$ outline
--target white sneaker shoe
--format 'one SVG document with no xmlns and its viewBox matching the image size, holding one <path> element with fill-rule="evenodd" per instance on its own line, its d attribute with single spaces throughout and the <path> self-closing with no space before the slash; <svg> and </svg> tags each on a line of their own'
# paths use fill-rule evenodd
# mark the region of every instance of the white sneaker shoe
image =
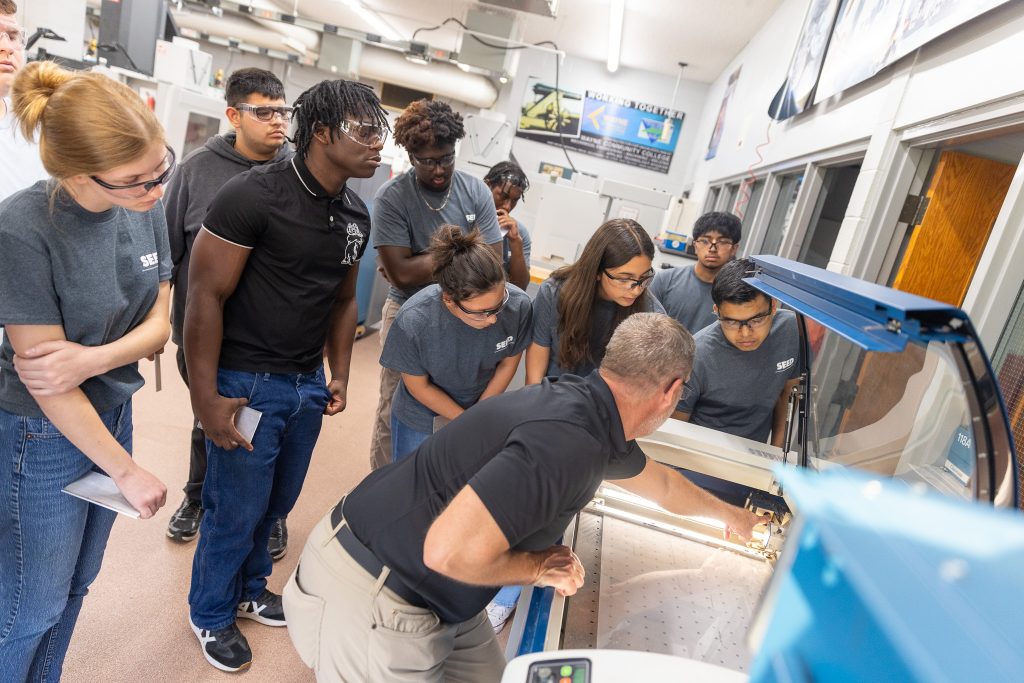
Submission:
<svg viewBox="0 0 1024 683">
<path fill-rule="evenodd" d="M 495 634 L 499 634 L 515 610 L 515 606 L 506 606 L 491 602 L 486 609 L 489 620 Z"/>
</svg>

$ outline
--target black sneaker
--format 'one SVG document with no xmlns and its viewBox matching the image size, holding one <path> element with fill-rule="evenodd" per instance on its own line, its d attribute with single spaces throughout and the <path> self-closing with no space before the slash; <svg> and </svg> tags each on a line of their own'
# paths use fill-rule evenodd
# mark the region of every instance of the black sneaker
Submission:
<svg viewBox="0 0 1024 683">
<path fill-rule="evenodd" d="M 282 597 L 268 590 L 264 591 L 256 600 L 244 601 L 238 604 L 236 612 L 236 617 L 250 619 L 267 626 L 281 627 L 287 625 L 283 608 Z"/>
<path fill-rule="evenodd" d="M 268 543 L 268 550 L 273 560 L 276 561 L 284 557 L 287 552 L 288 534 L 285 518 L 280 518 L 275 521 L 272 527 Z"/>
<path fill-rule="evenodd" d="M 223 629 L 212 631 L 195 626 L 190 619 L 189 624 L 199 641 L 206 660 L 217 669 L 227 672 L 236 672 L 248 668 L 252 660 L 252 652 L 245 637 L 234 623 Z"/>
<path fill-rule="evenodd" d="M 170 539 L 180 542 L 187 542 L 192 540 L 197 536 L 204 511 L 200 502 L 186 497 L 170 519 L 166 533 Z"/>
</svg>

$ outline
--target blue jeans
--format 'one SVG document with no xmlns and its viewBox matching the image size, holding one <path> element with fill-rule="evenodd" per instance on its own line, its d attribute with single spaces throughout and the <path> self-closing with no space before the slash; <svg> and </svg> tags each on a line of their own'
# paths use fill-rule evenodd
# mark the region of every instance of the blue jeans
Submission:
<svg viewBox="0 0 1024 683">
<path fill-rule="evenodd" d="M 88 588 L 98 574 L 115 513 L 62 492 L 62 488 L 95 469 L 94 463 L 66 439 L 49 420 L 16 415 L 0 410 L 0 623 L 0 681 L 58 681 L 72 633 Z M 100 415 L 107 429 L 130 454 L 132 447 L 132 411 L 130 401 Z"/>
<path fill-rule="evenodd" d="M 397 462 L 410 454 L 432 434 L 430 433 L 420 432 L 408 426 L 399 420 L 392 410 L 390 418 L 391 432 L 392 462 Z"/>
<path fill-rule="evenodd" d="M 266 588 L 266 578 L 272 572 L 272 559 L 267 548 L 271 528 L 276 520 L 287 516 L 298 498 L 321 427 L 323 412 L 330 398 L 322 367 L 314 372 L 291 374 L 255 373 L 220 369 L 217 376 L 219 393 L 226 397 L 248 399 L 250 407 L 263 413 L 252 440 L 253 452 L 239 448 L 225 451 L 207 439 L 208 463 L 202 494 L 202 504 L 205 511 L 200 528 L 200 536 L 194 557 L 189 602 L 192 622 L 202 629 L 219 630 L 234 623 L 237 603 L 259 597 Z"/>
<path fill-rule="evenodd" d="M 522 586 L 516 585 L 502 587 L 501 589 L 492 600 L 492 604 L 496 604 L 503 607 L 510 608 L 515 607 L 522 591 Z"/>
</svg>

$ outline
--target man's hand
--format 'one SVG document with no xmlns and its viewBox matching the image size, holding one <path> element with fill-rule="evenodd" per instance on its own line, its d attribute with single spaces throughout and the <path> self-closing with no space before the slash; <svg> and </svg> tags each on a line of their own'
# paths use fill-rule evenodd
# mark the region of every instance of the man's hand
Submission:
<svg viewBox="0 0 1024 683">
<path fill-rule="evenodd" d="M 332 416 L 344 411 L 347 405 L 347 382 L 343 382 L 339 380 L 332 380 L 327 386 L 328 390 L 331 394 L 331 398 L 324 411 L 324 415 Z"/>
<path fill-rule="evenodd" d="M 33 396 L 40 397 L 60 395 L 78 387 L 87 379 L 101 373 L 97 348 L 63 340 L 52 340 L 38 343 L 14 357 L 14 365 L 21 381 Z"/>
<path fill-rule="evenodd" d="M 509 240 L 514 242 L 521 241 L 521 236 L 518 229 L 518 222 L 508 214 L 505 210 L 501 209 L 496 211 L 500 230 L 507 233 Z"/>
<path fill-rule="evenodd" d="M 770 521 L 770 515 L 759 516 L 748 510 L 743 508 L 733 507 L 731 517 L 725 520 L 726 526 L 724 532 L 724 538 L 728 539 L 732 533 L 748 540 L 752 539 L 753 535 L 753 528 L 757 525 Z"/>
<path fill-rule="evenodd" d="M 575 594 L 583 584 L 585 574 L 585 570 L 576 554 L 569 548 L 563 545 L 555 545 L 548 549 L 548 555 L 543 561 L 540 572 L 533 585 L 540 587 L 553 587 L 560 595 L 567 597 Z"/>
<path fill-rule="evenodd" d="M 254 448 L 238 431 L 234 422 L 235 415 L 240 408 L 248 404 L 248 400 L 244 398 L 227 398 L 219 395 L 205 403 L 197 409 L 198 417 L 205 435 L 219 447 L 225 450 L 232 450 L 240 446 L 251 452 Z"/>
<path fill-rule="evenodd" d="M 147 519 L 153 516 L 166 502 L 166 487 L 158 478 L 140 466 L 133 463 L 125 473 L 114 479 L 116 485 L 131 505 L 140 512 L 140 518 Z"/>
</svg>

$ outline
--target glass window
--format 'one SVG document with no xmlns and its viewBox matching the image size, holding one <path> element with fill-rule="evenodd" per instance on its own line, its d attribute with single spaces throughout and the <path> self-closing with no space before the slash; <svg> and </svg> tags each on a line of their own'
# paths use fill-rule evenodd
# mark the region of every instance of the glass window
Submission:
<svg viewBox="0 0 1024 683">
<path fill-rule="evenodd" d="M 751 185 L 744 185 L 739 194 L 739 202 L 742 204 L 741 211 L 736 211 L 737 215 L 741 215 L 741 223 L 744 234 L 748 234 L 749 228 L 753 220 L 765 186 L 765 178 L 756 179 Z M 749 197 L 744 201 L 744 194 L 749 192 Z"/>
<path fill-rule="evenodd" d="M 827 267 L 857 179 L 860 169 L 859 165 L 831 168 L 827 170 L 821 191 L 818 196 L 813 214 L 797 260 L 810 265 L 823 268 Z"/>
<path fill-rule="evenodd" d="M 792 219 L 800 189 L 804 178 L 803 173 L 781 177 L 778 196 L 773 208 L 764 240 L 760 249 L 753 253 L 777 255 L 783 240 L 789 228 Z"/>
<path fill-rule="evenodd" d="M 733 184 L 725 187 L 724 196 L 724 200 L 719 210 L 727 212 L 734 212 L 736 200 L 738 195 L 739 184 Z"/>
<path fill-rule="evenodd" d="M 703 213 L 714 211 L 721 191 L 721 186 L 718 186 L 709 188 L 704 204 Z"/>
<path fill-rule="evenodd" d="M 811 350 L 810 396 L 807 453 L 813 466 L 821 468 L 837 465 L 859 468 L 912 483 L 921 482 L 944 494 L 970 498 L 975 455 L 970 406 L 953 353 L 955 347 L 942 341 L 925 344 L 910 342 L 902 353 L 868 352 L 814 322 L 808 322 L 808 340 Z"/>
<path fill-rule="evenodd" d="M 1024 289 L 1022 289 L 1017 298 L 1013 311 L 997 345 L 993 357 L 993 365 L 1010 420 L 1010 427 L 1018 448 L 1024 447 Z M 1024 466 L 1019 466 L 1018 479 L 1024 492 Z"/>
</svg>

